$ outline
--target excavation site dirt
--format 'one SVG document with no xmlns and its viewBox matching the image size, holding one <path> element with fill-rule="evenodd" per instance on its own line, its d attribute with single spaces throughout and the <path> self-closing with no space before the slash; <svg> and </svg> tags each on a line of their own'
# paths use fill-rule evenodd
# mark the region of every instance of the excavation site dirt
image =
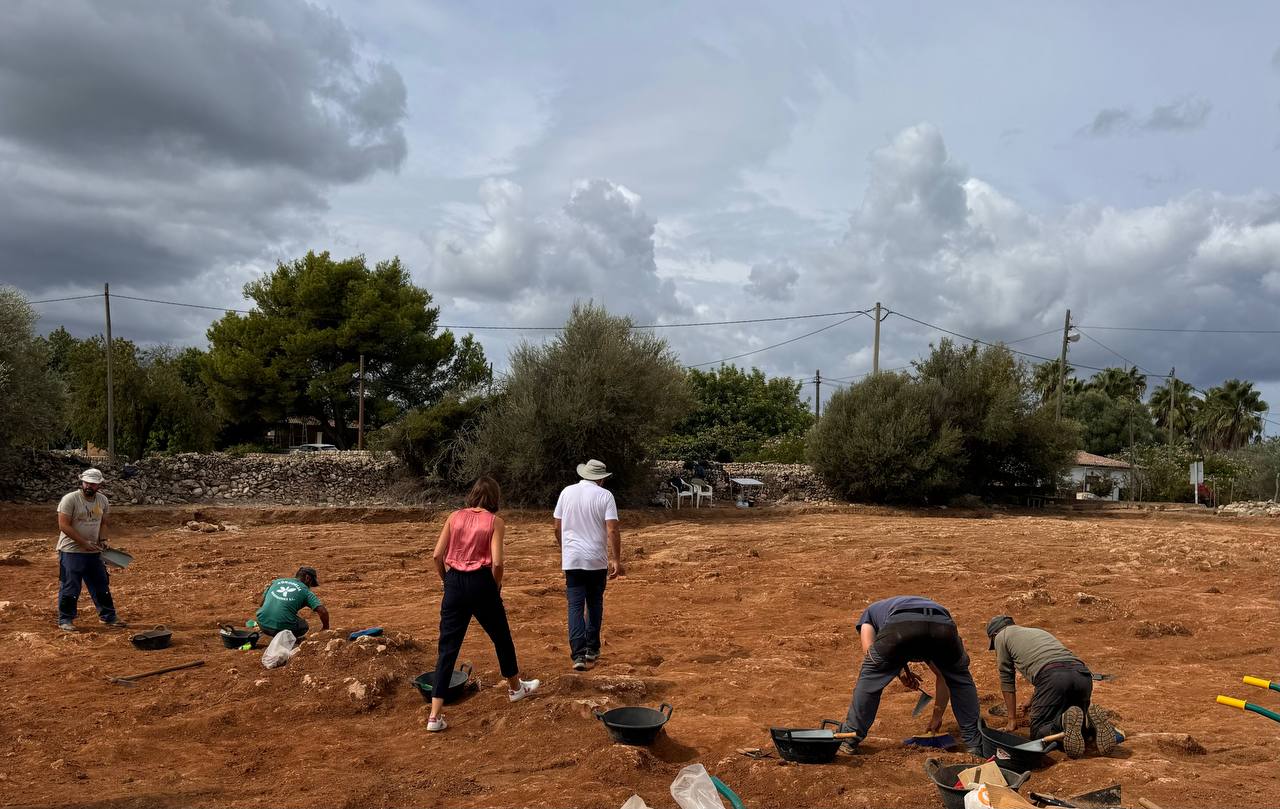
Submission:
<svg viewBox="0 0 1280 809">
<path fill-rule="evenodd" d="M 895 682 L 887 688 L 870 738 L 854 753 L 817 766 L 781 761 L 770 742 L 770 726 L 811 727 L 845 715 L 861 656 L 853 621 L 868 602 L 894 594 L 925 594 L 950 608 L 964 638 L 986 721 L 1001 728 L 999 679 L 983 624 L 998 612 L 1052 631 L 1104 679 L 1093 696 L 1128 736 L 1111 758 L 1068 759 L 1057 751 L 1023 788 L 1067 797 L 1119 782 L 1126 805 L 1272 807 L 1280 804 L 1275 765 L 1280 723 L 1214 702 L 1219 693 L 1280 709 L 1280 694 L 1241 684 L 1242 674 L 1278 680 L 1280 522 L 1161 514 L 1098 516 L 802 507 L 623 512 L 625 576 L 608 582 L 601 659 L 591 671 L 573 672 L 568 652 L 564 581 L 548 513 L 508 513 L 505 600 L 524 676 L 543 680 L 538 694 L 511 704 L 489 639 L 473 622 L 459 660 L 471 663 L 478 685 L 446 708 L 447 731 L 426 733 L 427 705 L 411 680 L 434 667 L 441 588 L 430 554 L 444 514 L 405 510 L 120 508 L 113 512 L 111 542 L 136 558 L 110 578 L 116 606 L 130 629 L 105 629 L 85 592 L 75 634 L 56 626 L 58 570 L 54 508 L 0 508 L 0 804 L 7 806 L 619 807 L 635 792 L 653 807 L 673 807 L 670 782 L 685 765 L 699 761 L 753 807 L 873 807 L 942 806 L 922 766 L 931 754 L 952 765 L 972 760 L 963 753 L 905 749 L 901 740 L 923 730 L 928 715 L 912 718 L 916 695 Z M 267 582 L 315 565 L 334 629 L 311 632 L 287 666 L 266 670 L 261 652 L 224 648 L 217 626 L 251 619 Z M 670 721 L 650 746 L 615 745 L 592 709 L 671 704 Z M 168 649 L 138 651 L 129 636 L 158 624 L 174 631 Z M 108 680 L 199 660 L 204 664 L 119 685 Z M 351 631 L 382 626 L 382 636 L 348 640 Z M 960 736 L 949 711 L 942 730 Z M 210 532 L 185 527 L 197 515 Z"/>
</svg>

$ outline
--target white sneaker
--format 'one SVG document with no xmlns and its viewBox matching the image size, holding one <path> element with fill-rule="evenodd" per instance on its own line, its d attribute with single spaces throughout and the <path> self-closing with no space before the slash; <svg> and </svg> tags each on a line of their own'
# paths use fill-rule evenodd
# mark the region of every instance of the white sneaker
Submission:
<svg viewBox="0 0 1280 809">
<path fill-rule="evenodd" d="M 447 728 L 447 723 L 443 715 L 440 715 L 433 719 L 429 718 L 426 728 L 429 732 L 441 732 Z"/>
<path fill-rule="evenodd" d="M 540 686 L 540 680 L 535 679 L 531 680 L 521 680 L 519 689 L 508 691 L 509 701 L 514 702 L 518 701 L 534 693 Z"/>
</svg>

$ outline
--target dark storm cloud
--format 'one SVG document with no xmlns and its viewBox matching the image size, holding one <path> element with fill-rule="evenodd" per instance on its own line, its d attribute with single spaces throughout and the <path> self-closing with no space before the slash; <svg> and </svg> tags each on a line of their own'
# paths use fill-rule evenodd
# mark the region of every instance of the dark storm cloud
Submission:
<svg viewBox="0 0 1280 809">
<path fill-rule="evenodd" d="M 183 287 L 197 295 L 212 269 L 267 256 L 311 227 L 330 187 L 398 167 L 405 158 L 405 87 L 395 67 L 362 56 L 351 33 L 332 14 L 302 2 L 74 2 L 52 3 L 19 2 L 7 5 L 0 31 L 0 177 L 0 256 L 5 256 L 1 279 L 34 293 L 80 281 L 110 281 L 139 290 Z M 226 291 L 218 278 L 217 297 L 238 301 L 238 283 Z"/>
</svg>

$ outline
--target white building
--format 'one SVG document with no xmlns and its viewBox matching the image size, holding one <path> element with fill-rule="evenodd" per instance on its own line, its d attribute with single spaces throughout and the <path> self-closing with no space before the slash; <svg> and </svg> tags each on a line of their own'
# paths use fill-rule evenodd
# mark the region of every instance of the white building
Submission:
<svg viewBox="0 0 1280 809">
<path fill-rule="evenodd" d="M 1104 496 L 1097 496 L 1097 499 L 1119 500 L 1121 487 L 1129 488 L 1131 481 L 1132 467 L 1126 462 L 1082 451 L 1077 451 L 1074 465 L 1069 469 L 1073 488 L 1078 499 L 1094 499 L 1094 495 L 1087 494 L 1091 489 L 1106 488 L 1106 481 L 1110 482 L 1110 493 Z"/>
</svg>

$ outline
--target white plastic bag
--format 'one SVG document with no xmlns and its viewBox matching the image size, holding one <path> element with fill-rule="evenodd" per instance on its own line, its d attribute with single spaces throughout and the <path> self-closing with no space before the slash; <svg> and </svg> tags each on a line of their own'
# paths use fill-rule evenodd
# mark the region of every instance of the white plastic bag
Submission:
<svg viewBox="0 0 1280 809">
<path fill-rule="evenodd" d="M 634 794 L 622 805 L 621 809 L 650 809 L 643 799 L 638 794 Z"/>
<path fill-rule="evenodd" d="M 704 766 L 700 764 L 692 764 L 683 768 L 672 783 L 670 791 L 679 806 L 683 809 L 726 809 L 716 788 Z"/>
<path fill-rule="evenodd" d="M 282 630 L 275 635 L 268 646 L 264 651 L 262 657 L 262 664 L 265 668 L 270 669 L 285 665 L 297 651 L 297 640 L 294 634 L 288 630 Z"/>
</svg>

